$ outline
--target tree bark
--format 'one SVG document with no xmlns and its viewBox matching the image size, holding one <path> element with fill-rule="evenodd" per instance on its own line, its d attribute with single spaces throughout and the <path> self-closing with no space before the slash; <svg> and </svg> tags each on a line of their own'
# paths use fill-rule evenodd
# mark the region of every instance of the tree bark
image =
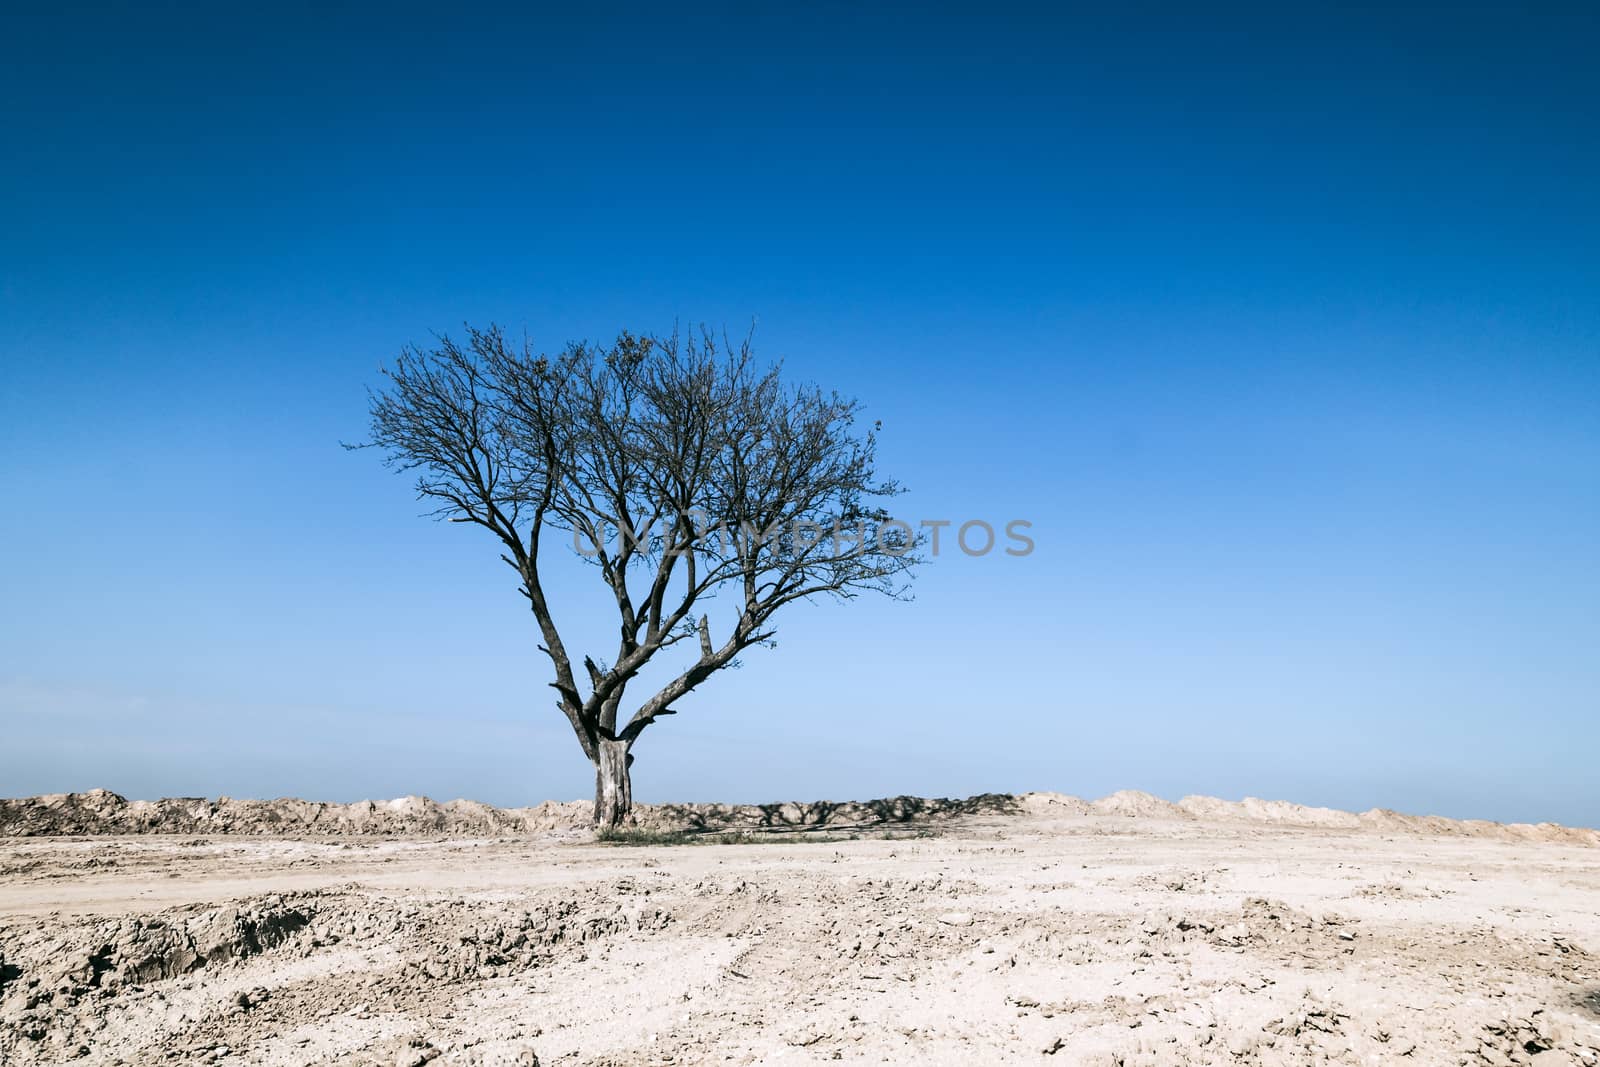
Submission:
<svg viewBox="0 0 1600 1067">
<path fill-rule="evenodd" d="M 632 797 L 629 768 L 634 758 L 628 753 L 629 741 L 601 739 L 596 740 L 596 757 L 594 762 L 596 774 L 594 820 L 596 827 L 605 829 L 618 827 L 631 820 Z"/>
</svg>

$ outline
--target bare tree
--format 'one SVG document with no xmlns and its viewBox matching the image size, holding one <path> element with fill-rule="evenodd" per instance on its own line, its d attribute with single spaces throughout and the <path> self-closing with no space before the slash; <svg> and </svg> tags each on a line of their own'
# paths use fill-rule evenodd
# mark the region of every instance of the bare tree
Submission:
<svg viewBox="0 0 1600 1067">
<path fill-rule="evenodd" d="M 371 440 L 393 469 L 416 472 L 419 497 L 437 505 L 435 516 L 489 531 L 530 606 L 551 668 L 557 705 L 595 769 L 595 822 L 608 828 L 629 819 L 631 750 L 643 731 L 751 646 L 772 644 L 775 613 L 790 603 L 824 595 L 848 600 L 865 590 L 905 598 L 910 569 L 920 561 L 914 532 L 891 518 L 878 502 L 901 491 L 874 471 L 877 426 L 858 428 L 859 402 L 817 388 L 786 385 L 778 367 L 757 364 L 748 339 L 737 346 L 703 331 L 697 336 L 637 337 L 624 331 L 611 346 L 572 344 L 551 357 L 508 343 L 501 328 L 468 329 L 463 344 L 443 337 L 434 348 L 406 348 L 370 400 Z M 547 598 L 540 570 L 553 547 L 559 559 L 584 561 L 596 570 L 618 613 L 618 642 L 610 663 L 568 651 Z M 637 704 L 626 703 L 629 686 L 649 662 L 681 642 L 685 649 L 662 657 L 677 672 Z M 716 627 L 705 607 L 722 596 L 732 619 Z"/>
</svg>

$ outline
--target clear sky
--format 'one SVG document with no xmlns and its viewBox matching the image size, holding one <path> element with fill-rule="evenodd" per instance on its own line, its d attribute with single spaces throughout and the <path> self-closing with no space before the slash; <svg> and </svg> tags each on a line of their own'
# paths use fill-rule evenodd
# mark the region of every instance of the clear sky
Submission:
<svg viewBox="0 0 1600 1067">
<path fill-rule="evenodd" d="M 593 775 L 551 702 L 532 622 L 495 550 L 473 531 L 424 521 L 405 481 L 338 443 L 361 438 L 376 367 L 409 341 L 493 319 L 546 345 L 699 321 L 745 329 L 796 376 L 860 396 L 884 423 L 883 468 L 912 487 L 899 510 L 916 518 L 1031 520 L 1038 550 L 1028 558 L 942 556 L 920 576 L 916 600 L 801 608 L 768 650 L 705 687 L 639 742 L 633 785 L 639 800 L 755 800 L 1051 789 L 1091 796 L 1122 788 L 1600 825 L 1600 26 L 1593 6 L 1531 10 L 1091 9 L 847 5 L 605 6 L 584 20 L 469 5 L 127 6 L 0 14 L 0 795 L 106 787 L 132 795 L 468 796 L 505 804 L 590 795 Z M 577 627 L 604 625 L 604 590 L 576 565 L 553 581 L 556 611 Z"/>
</svg>

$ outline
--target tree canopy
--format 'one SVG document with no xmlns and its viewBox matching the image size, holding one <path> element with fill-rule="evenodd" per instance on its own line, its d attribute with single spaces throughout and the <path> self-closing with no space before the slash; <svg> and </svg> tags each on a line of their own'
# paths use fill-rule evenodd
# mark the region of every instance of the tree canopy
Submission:
<svg viewBox="0 0 1600 1067">
<path fill-rule="evenodd" d="M 640 733 L 745 649 L 772 642 L 777 611 L 801 599 L 823 596 L 849 599 L 865 591 L 904 598 L 911 569 L 920 561 L 915 532 L 882 505 L 901 488 L 875 471 L 878 424 L 864 427 L 859 402 L 816 387 L 786 383 L 780 365 L 759 365 L 748 338 L 736 344 L 705 331 L 656 338 L 624 332 L 609 346 L 574 343 L 549 356 L 509 340 L 493 326 L 403 351 L 370 401 L 370 445 L 383 449 L 389 467 L 415 473 L 418 493 L 441 519 L 481 527 L 494 537 L 536 619 L 560 709 L 597 770 L 609 755 L 621 759 L 624 788 L 629 749 Z M 547 600 L 542 572 L 552 551 L 595 567 L 618 613 L 616 654 L 604 663 L 586 653 L 575 663 Z M 698 652 L 679 673 L 635 705 L 623 703 L 629 684 L 657 653 L 685 640 L 697 642 Z M 714 627 L 704 604 L 725 595 L 737 610 L 730 626 Z"/>
</svg>

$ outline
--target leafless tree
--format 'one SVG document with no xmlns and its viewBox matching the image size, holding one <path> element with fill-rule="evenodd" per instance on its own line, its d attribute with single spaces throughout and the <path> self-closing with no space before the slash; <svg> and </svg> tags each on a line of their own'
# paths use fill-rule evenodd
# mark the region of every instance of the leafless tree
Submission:
<svg viewBox="0 0 1600 1067">
<path fill-rule="evenodd" d="M 595 822 L 614 827 L 630 818 L 632 748 L 642 732 L 751 646 L 772 644 L 775 613 L 790 603 L 823 595 L 849 599 L 865 590 L 905 598 L 910 571 L 920 560 L 913 531 L 892 521 L 879 502 L 901 490 L 875 473 L 876 426 L 859 427 L 859 402 L 816 388 L 785 384 L 778 367 L 758 365 L 748 339 L 736 345 L 704 331 L 692 336 L 638 337 L 624 331 L 611 346 L 571 343 L 557 355 L 538 355 L 492 326 L 428 348 L 406 348 L 370 400 L 371 438 L 392 469 L 416 472 L 419 497 L 437 505 L 436 517 L 483 528 L 493 536 L 532 611 L 552 673 L 557 705 L 595 769 Z M 568 648 L 547 598 L 541 570 L 554 549 L 557 561 L 587 563 L 597 571 L 618 614 L 618 644 L 609 664 Z M 684 650 L 661 657 L 677 672 L 640 702 L 627 703 L 627 690 L 646 664 L 681 642 Z M 722 594 L 735 616 L 720 634 L 703 607 Z"/>
</svg>

